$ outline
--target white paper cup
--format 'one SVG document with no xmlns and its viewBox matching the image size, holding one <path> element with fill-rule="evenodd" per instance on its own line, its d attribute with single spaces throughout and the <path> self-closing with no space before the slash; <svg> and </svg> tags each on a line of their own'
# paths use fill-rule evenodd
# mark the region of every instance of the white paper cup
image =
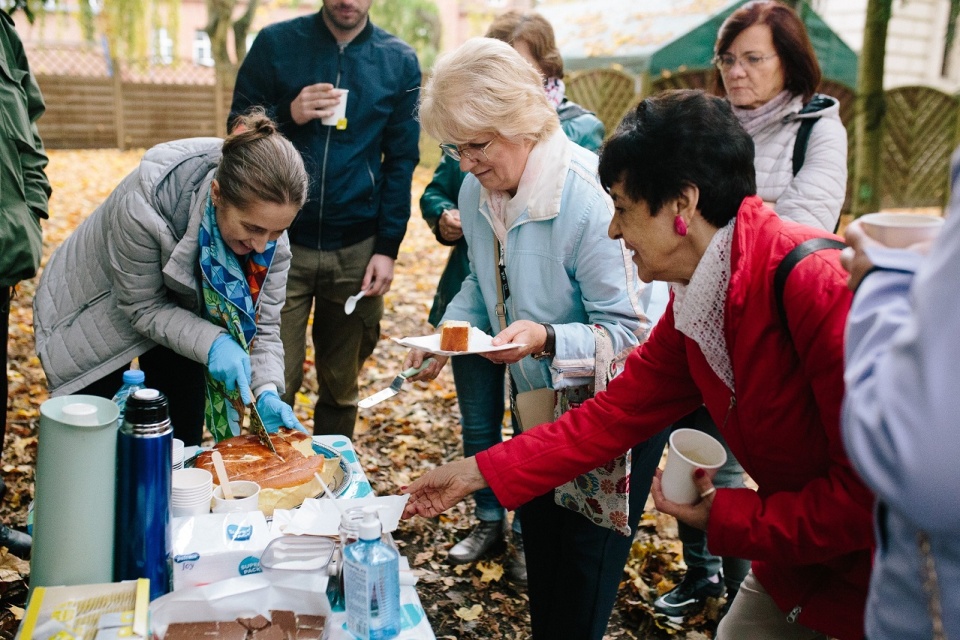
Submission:
<svg viewBox="0 0 960 640">
<path fill-rule="evenodd" d="M 172 441 L 172 455 L 171 457 L 173 469 L 183 469 L 184 451 L 184 443 L 182 440 L 174 438 Z"/>
<path fill-rule="evenodd" d="M 179 517 L 209 513 L 213 489 L 212 474 L 204 469 L 189 468 L 172 470 L 171 505 L 171 514 L 175 517 Z"/>
<path fill-rule="evenodd" d="M 888 247 L 895 248 L 905 248 L 922 241 L 933 239 L 939 232 L 944 222 L 943 217 L 929 215 L 880 212 L 867 214 L 858 218 L 866 234 L 873 239 Z"/>
<path fill-rule="evenodd" d="M 239 480 L 229 482 L 234 499 L 230 500 L 225 499 L 223 495 L 223 487 L 219 485 L 215 487 L 212 496 L 212 513 L 246 512 L 258 510 L 260 487 L 256 482 Z"/>
<path fill-rule="evenodd" d="M 681 428 L 674 431 L 669 438 L 669 450 L 665 467 L 661 479 L 661 488 L 666 499 L 679 504 L 694 504 L 701 498 L 694 482 L 693 473 L 698 468 L 704 469 L 712 479 L 716 472 L 726 461 L 727 455 L 722 444 L 710 435 L 694 429 Z"/>
<path fill-rule="evenodd" d="M 329 126 L 338 126 L 341 120 L 346 120 L 346 108 L 349 90 L 345 89 L 338 89 L 341 93 L 340 98 L 340 102 L 334 106 L 334 111 L 333 115 L 321 119 L 321 124 Z"/>
</svg>

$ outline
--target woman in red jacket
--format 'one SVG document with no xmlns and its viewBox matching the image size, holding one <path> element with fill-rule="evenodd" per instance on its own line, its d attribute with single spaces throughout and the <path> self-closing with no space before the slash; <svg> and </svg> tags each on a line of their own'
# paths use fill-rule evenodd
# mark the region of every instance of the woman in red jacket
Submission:
<svg viewBox="0 0 960 640">
<path fill-rule="evenodd" d="M 703 499 L 693 505 L 680 505 L 664 500 L 657 473 L 652 492 L 658 509 L 708 532 L 712 553 L 752 559 L 752 570 L 718 631 L 718 638 L 834 638 L 860 640 L 863 636 L 863 613 L 871 563 L 871 494 L 854 472 L 843 450 L 839 429 L 840 404 L 843 394 L 843 331 L 851 298 L 836 250 L 817 251 L 793 267 L 782 295 L 787 324 L 779 316 L 773 276 L 782 259 L 799 243 L 830 234 L 781 219 L 756 196 L 752 143 L 725 101 L 696 91 L 675 91 L 649 98 L 627 117 L 602 150 L 599 173 L 616 206 L 608 234 L 631 247 L 641 279 L 673 282 L 670 305 L 647 341 L 629 357 L 625 371 L 602 393 L 554 423 L 542 425 L 477 455 L 433 470 L 404 489 L 411 496 L 405 515 L 435 516 L 479 488 L 490 486 L 505 508 L 514 508 L 656 434 L 703 403 L 729 445 L 760 489 L 715 489 L 702 469 L 693 474 Z"/>
</svg>

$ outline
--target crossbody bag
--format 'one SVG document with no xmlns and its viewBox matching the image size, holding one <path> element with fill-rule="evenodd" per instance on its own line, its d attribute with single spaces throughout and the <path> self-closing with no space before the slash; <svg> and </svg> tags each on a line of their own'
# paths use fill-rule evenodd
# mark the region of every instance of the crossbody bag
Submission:
<svg viewBox="0 0 960 640">
<path fill-rule="evenodd" d="M 626 537 L 632 534 L 628 521 L 631 454 L 629 450 L 607 463 L 582 475 L 554 489 L 554 499 L 557 504 L 582 515 L 595 524 L 611 529 Z M 607 330 L 600 326 L 592 325 L 596 346 L 595 378 L 593 388 L 589 385 L 559 390 L 544 388 L 511 395 L 511 406 L 522 431 L 558 419 L 564 412 L 579 405 L 597 392 L 604 390 L 609 380 L 621 371 L 628 351 L 614 355 L 612 341 Z M 500 242 L 496 237 L 494 242 L 497 280 L 497 304 L 495 309 L 501 332 L 507 327 L 505 301 L 510 294 L 506 278 L 505 260 Z M 508 365 L 507 376 L 511 372 Z"/>
</svg>

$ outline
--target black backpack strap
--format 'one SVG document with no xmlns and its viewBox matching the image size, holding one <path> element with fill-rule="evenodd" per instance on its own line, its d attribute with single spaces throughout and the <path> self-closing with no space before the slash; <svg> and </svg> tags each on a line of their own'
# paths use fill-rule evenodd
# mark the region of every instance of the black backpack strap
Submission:
<svg viewBox="0 0 960 640">
<path fill-rule="evenodd" d="M 802 120 L 795 140 L 792 161 L 793 175 L 796 176 L 801 169 L 805 161 L 805 157 L 807 148 L 813 127 L 820 118 L 806 118 Z"/>
<path fill-rule="evenodd" d="M 833 238 L 822 237 L 809 239 L 797 245 L 782 259 L 776 270 L 774 278 L 774 289 L 778 312 L 782 325 L 789 333 L 789 327 L 785 308 L 784 297 L 785 287 L 789 274 L 798 263 L 809 255 L 815 252 L 828 249 L 844 249 L 847 244 Z"/>
<path fill-rule="evenodd" d="M 793 166 L 793 175 L 796 176 L 804 164 L 806 152 L 810 136 L 813 127 L 819 119 L 819 116 L 815 118 L 806 118 L 802 119 L 800 127 L 797 133 L 792 160 Z M 828 96 L 820 94 L 814 94 L 810 101 L 803 106 L 798 114 L 806 114 L 815 113 L 831 106 L 834 104 L 834 99 Z"/>
</svg>

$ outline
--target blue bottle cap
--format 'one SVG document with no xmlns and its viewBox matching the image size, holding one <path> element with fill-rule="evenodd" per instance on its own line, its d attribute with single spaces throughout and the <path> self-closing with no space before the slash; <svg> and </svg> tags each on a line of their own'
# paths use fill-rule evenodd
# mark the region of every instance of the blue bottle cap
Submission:
<svg viewBox="0 0 960 640">
<path fill-rule="evenodd" d="M 122 381 L 123 379 L 123 384 L 143 384 L 145 380 L 145 376 L 144 372 L 140 370 L 131 369 L 123 372 Z"/>
</svg>

